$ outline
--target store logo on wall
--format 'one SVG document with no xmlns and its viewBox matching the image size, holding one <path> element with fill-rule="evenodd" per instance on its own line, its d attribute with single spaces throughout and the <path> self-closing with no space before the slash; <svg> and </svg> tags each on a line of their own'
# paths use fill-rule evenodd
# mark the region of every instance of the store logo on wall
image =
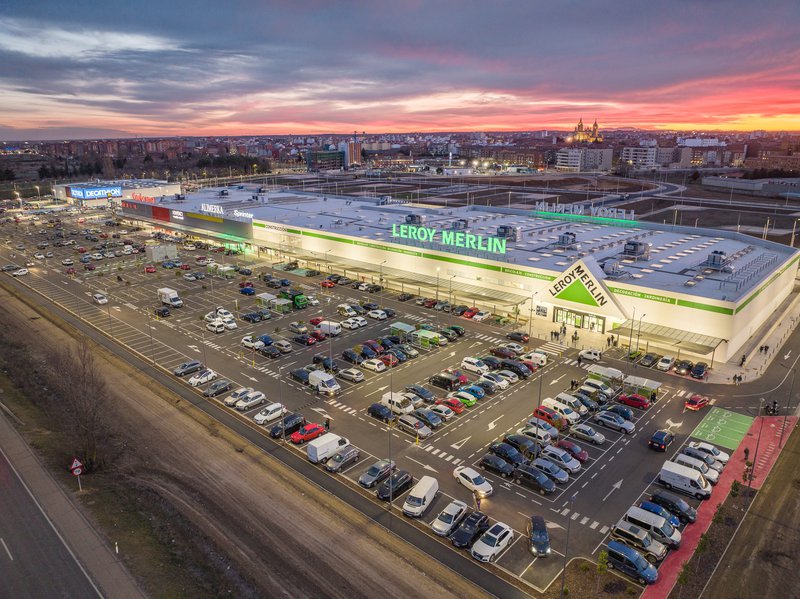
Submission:
<svg viewBox="0 0 800 599">
<path fill-rule="evenodd" d="M 549 288 L 550 295 L 555 298 L 576 303 L 597 307 L 605 306 L 609 301 L 609 294 L 604 285 L 591 274 L 585 263 L 581 260 L 574 265 L 554 281 Z"/>
<path fill-rule="evenodd" d="M 252 219 L 255 217 L 252 213 L 236 210 L 233 211 L 233 216 L 235 217 Z"/>
<path fill-rule="evenodd" d="M 138 192 L 134 192 L 131 197 L 134 200 L 147 203 L 156 203 L 155 197 L 145 196 Z"/>
<path fill-rule="evenodd" d="M 112 187 L 104 187 L 88 188 L 74 187 L 70 188 L 71 193 L 73 198 L 86 199 L 93 199 L 113 197 L 122 197 L 122 188 L 119 186 L 114 186 Z"/>
<path fill-rule="evenodd" d="M 171 214 L 173 220 L 178 220 L 183 221 L 184 219 L 184 214 L 182 211 L 176 210 L 172 210 Z"/>
<path fill-rule="evenodd" d="M 445 230 L 440 231 L 436 229 L 428 227 L 403 224 L 392 224 L 391 237 L 397 238 L 438 243 L 445 246 L 464 248 L 493 253 L 506 254 L 506 239 L 473 234 L 461 231 Z"/>
<path fill-rule="evenodd" d="M 221 216 L 224 216 L 224 211 L 222 206 L 217 205 L 213 204 L 209 204 L 203 203 L 201 206 L 201 211 L 205 213 L 210 214 Z"/>
</svg>

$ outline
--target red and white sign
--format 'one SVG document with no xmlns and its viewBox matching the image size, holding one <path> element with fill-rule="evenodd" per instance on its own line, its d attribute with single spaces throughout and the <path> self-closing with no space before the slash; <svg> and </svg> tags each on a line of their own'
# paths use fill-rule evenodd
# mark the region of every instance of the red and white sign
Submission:
<svg viewBox="0 0 800 599">
<path fill-rule="evenodd" d="M 76 458 L 74 457 L 69 469 L 72 473 L 77 476 L 81 475 L 82 473 L 83 464 Z"/>
<path fill-rule="evenodd" d="M 77 468 L 72 469 L 72 474 L 76 476 L 80 476 L 82 473 L 82 468 L 79 467 Z"/>
</svg>

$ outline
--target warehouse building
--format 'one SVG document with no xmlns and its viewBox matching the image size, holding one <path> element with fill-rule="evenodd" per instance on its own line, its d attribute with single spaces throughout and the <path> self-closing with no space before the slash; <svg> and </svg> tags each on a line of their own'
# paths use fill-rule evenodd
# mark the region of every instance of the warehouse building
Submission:
<svg viewBox="0 0 800 599">
<path fill-rule="evenodd" d="M 414 206 L 384 198 L 328 197 L 296 191 L 262 193 L 258 187 L 245 185 L 222 189 L 206 189 L 177 200 L 167 198 L 151 203 L 133 199 L 121 201 L 123 216 L 165 231 L 177 231 L 192 237 L 217 239 L 261 255 L 266 263 L 296 260 L 310 268 L 343 273 L 352 278 L 382 283 L 390 288 L 477 306 L 521 321 L 548 322 L 573 329 L 618 334 L 621 344 L 643 349 L 649 346 L 717 361 L 736 356 L 747 340 L 772 319 L 793 289 L 799 252 L 789 247 L 732 232 L 638 222 L 630 211 L 591 206 L 538 203 L 534 210 L 475 206 L 452 208 Z"/>
<path fill-rule="evenodd" d="M 79 183 L 58 184 L 54 186 L 54 197 L 58 200 L 73 204 L 82 208 L 92 208 L 119 207 L 122 199 L 132 199 L 142 202 L 153 204 L 164 198 L 174 199 L 175 195 L 181 193 L 181 184 L 158 180 L 134 179 L 124 179 L 116 181 L 94 181 Z"/>
</svg>

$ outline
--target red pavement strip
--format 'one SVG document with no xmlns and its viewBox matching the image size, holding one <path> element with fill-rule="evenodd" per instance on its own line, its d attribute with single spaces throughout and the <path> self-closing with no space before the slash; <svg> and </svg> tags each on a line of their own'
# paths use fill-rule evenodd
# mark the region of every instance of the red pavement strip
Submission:
<svg viewBox="0 0 800 599">
<path fill-rule="evenodd" d="M 683 531 L 681 546 L 678 550 L 671 552 L 659 569 L 658 581 L 653 585 L 647 586 L 640 599 L 666 599 L 676 583 L 682 564 L 691 558 L 699 541 L 700 536 L 708 530 L 718 505 L 722 504 L 729 494 L 734 479 L 741 481 L 745 466 L 744 451 L 745 447 L 749 448 L 751 458 L 755 457 L 755 449 L 760 427 L 761 435 L 752 484 L 753 488 L 760 489 L 776 461 L 780 452 L 779 444 L 784 424 L 784 416 L 775 417 L 759 417 L 754 420 L 748 432 L 724 469 L 710 499 L 703 502 L 699 507 L 696 522 L 687 526 Z M 785 421 L 789 435 L 793 431 L 797 421 L 797 417 L 790 417 Z"/>
</svg>

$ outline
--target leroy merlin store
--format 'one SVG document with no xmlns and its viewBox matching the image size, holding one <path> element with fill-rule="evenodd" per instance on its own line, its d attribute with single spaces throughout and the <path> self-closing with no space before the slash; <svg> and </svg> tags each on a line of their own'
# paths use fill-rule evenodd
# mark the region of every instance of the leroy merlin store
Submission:
<svg viewBox="0 0 800 599">
<path fill-rule="evenodd" d="M 632 220 L 625 212 L 618 218 L 475 206 L 445 209 L 392 202 L 384 198 L 328 197 L 293 191 L 265 194 L 245 186 L 224 191 L 205 189 L 178 202 L 164 199 L 155 205 L 130 200 L 123 203 L 123 215 L 131 220 L 194 237 L 231 241 L 273 264 L 296 260 L 303 266 L 385 285 L 390 289 L 476 306 L 540 330 L 544 326 L 619 335 L 620 344 L 638 347 L 718 361 L 737 355 L 747 340 L 779 313 L 794 286 L 798 254 L 793 248 L 732 232 L 660 225 Z"/>
</svg>

